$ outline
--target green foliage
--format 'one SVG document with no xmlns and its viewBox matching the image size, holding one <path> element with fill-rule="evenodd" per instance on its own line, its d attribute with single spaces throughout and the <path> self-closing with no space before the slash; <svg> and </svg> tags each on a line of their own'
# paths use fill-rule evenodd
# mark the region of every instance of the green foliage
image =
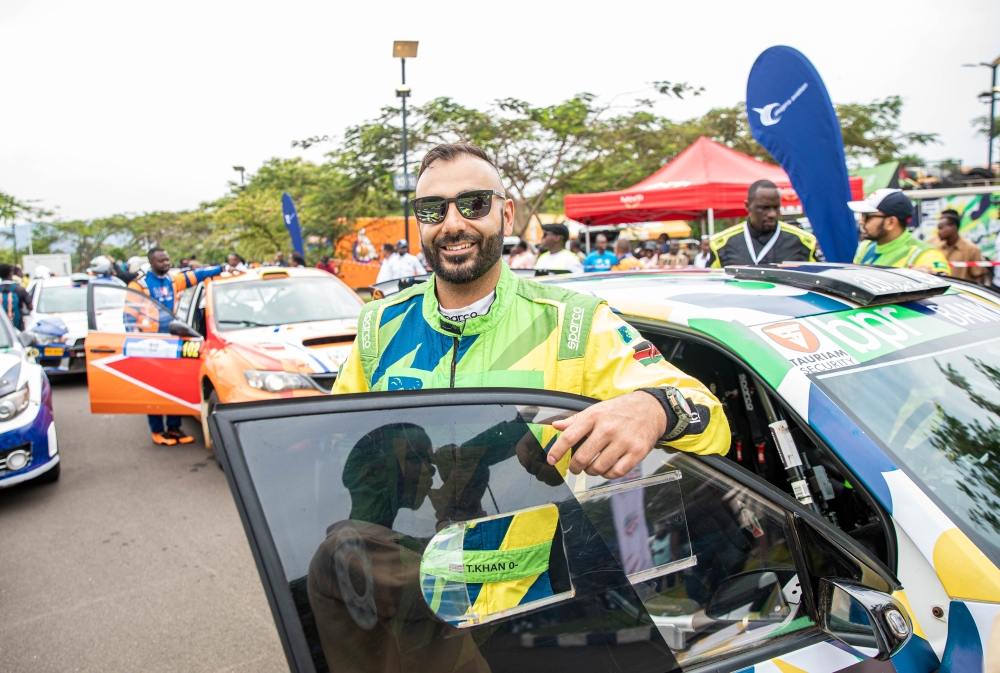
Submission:
<svg viewBox="0 0 1000 673">
<path fill-rule="evenodd" d="M 971 120 L 971 124 L 975 131 L 979 135 L 986 136 L 993 138 L 1000 136 L 1000 117 L 995 118 L 993 128 L 992 134 L 988 136 L 989 119 L 989 115 L 982 115 Z"/>
<path fill-rule="evenodd" d="M 891 161 L 898 157 L 906 145 L 926 145 L 938 141 L 938 134 L 932 133 L 901 132 L 899 122 L 903 102 L 900 96 L 889 96 L 881 101 L 876 100 L 869 104 L 855 103 L 835 106 L 840 121 L 846 156 L 853 159 L 868 157 L 879 163 Z"/>
</svg>

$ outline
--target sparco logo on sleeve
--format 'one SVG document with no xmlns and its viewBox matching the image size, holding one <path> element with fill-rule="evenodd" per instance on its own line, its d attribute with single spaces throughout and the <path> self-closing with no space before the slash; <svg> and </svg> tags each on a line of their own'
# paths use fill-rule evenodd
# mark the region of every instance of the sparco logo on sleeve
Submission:
<svg viewBox="0 0 1000 673">
<path fill-rule="evenodd" d="M 579 348 L 580 339 L 582 324 L 584 316 L 584 309 L 581 307 L 576 307 L 573 309 L 569 327 L 568 348 L 575 351 Z"/>
<path fill-rule="evenodd" d="M 362 347 L 367 350 L 371 345 L 371 321 L 372 313 L 368 311 L 365 315 L 362 327 Z"/>
</svg>

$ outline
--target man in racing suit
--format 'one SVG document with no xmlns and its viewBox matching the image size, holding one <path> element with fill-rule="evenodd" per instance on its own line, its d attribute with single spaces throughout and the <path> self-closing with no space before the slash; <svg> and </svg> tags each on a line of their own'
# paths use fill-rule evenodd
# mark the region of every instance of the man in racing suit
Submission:
<svg viewBox="0 0 1000 673">
<path fill-rule="evenodd" d="M 219 275 L 222 271 L 221 266 L 206 267 L 198 270 L 188 270 L 173 275 L 169 274 L 170 262 L 168 252 L 156 246 L 148 252 L 147 257 L 150 267 L 149 273 L 129 283 L 128 287 L 151 297 L 173 312 L 176 294 L 210 277 Z M 163 415 L 149 415 L 148 420 L 154 443 L 170 446 L 180 443 L 185 444 L 193 442 L 193 438 L 185 433 L 180 426 L 182 419 L 178 416 L 167 416 L 165 428 Z"/>
<path fill-rule="evenodd" d="M 605 401 L 553 426 L 563 432 L 548 453 L 548 462 L 566 471 L 616 478 L 626 475 L 662 439 L 677 449 L 704 454 L 727 452 L 730 442 L 728 424 L 718 400 L 699 382 L 670 365 L 655 348 L 598 298 L 516 277 L 501 261 L 503 239 L 513 228 L 513 202 L 503 197 L 499 174 L 482 149 L 467 145 L 441 145 L 427 153 L 420 168 L 414 211 L 421 228 L 422 248 L 434 272 L 430 280 L 387 299 L 368 303 L 360 315 L 357 338 L 335 384 L 334 393 L 453 387 L 521 387 L 569 392 Z M 571 455 L 569 449 L 587 438 Z"/>
</svg>

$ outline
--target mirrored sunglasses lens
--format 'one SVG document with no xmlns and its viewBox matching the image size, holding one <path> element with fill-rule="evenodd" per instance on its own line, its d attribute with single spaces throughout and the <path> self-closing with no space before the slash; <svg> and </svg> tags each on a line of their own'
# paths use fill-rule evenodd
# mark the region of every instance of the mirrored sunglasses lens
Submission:
<svg viewBox="0 0 1000 673">
<path fill-rule="evenodd" d="M 418 221 L 422 223 L 438 223 L 444 220 L 444 204 L 443 200 L 438 200 L 430 201 L 424 200 L 414 201 L 414 214 Z"/>
<path fill-rule="evenodd" d="M 461 196 L 457 202 L 458 208 L 463 217 L 475 219 L 484 217 L 490 210 L 492 194 L 479 194 Z"/>
</svg>

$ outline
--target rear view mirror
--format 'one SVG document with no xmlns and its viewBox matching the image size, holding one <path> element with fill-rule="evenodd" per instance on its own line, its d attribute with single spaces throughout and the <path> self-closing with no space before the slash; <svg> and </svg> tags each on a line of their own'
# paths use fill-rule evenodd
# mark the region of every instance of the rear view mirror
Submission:
<svg viewBox="0 0 1000 673">
<path fill-rule="evenodd" d="M 168 325 L 168 333 L 174 336 L 182 337 L 199 338 L 203 336 L 183 322 L 178 320 L 172 320 Z"/>
<path fill-rule="evenodd" d="M 801 588 L 796 571 L 785 569 L 757 570 L 742 573 L 728 578 L 719 585 L 706 606 L 705 615 L 713 620 L 726 621 L 781 622 L 791 615 L 801 599 Z"/>
<path fill-rule="evenodd" d="M 431 539 L 425 550 L 420 563 L 420 580 L 423 596 L 430 609 L 442 620 L 460 628 L 470 627 L 526 612 L 572 598 L 574 591 L 569 572 L 558 508 L 553 503 L 537 507 L 456 523 L 445 527 Z"/>
<path fill-rule="evenodd" d="M 854 583 L 822 578 L 819 582 L 819 611 L 822 628 L 846 644 L 879 649 L 878 660 L 887 660 L 897 653 L 907 642 L 912 632 L 911 620 L 902 604 L 890 595 Z"/>
</svg>

